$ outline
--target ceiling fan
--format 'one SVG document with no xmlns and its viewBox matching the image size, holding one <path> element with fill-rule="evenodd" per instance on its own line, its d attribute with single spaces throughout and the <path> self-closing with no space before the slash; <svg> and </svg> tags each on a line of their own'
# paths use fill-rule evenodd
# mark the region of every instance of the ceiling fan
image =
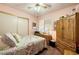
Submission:
<svg viewBox="0 0 79 59">
<path fill-rule="evenodd" d="M 37 3 L 33 6 L 30 6 L 28 7 L 29 9 L 35 7 L 41 7 L 46 9 L 47 8 L 51 7 L 51 5 L 44 3 Z"/>
</svg>

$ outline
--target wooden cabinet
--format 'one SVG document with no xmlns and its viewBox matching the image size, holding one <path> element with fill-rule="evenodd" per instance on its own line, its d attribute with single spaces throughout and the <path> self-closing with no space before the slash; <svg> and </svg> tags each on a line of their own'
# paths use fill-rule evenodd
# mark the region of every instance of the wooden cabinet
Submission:
<svg viewBox="0 0 79 59">
<path fill-rule="evenodd" d="M 78 37 L 79 33 L 79 13 L 76 13 L 76 14 L 66 17 L 63 18 L 57 21 L 56 26 L 56 32 L 57 36 L 56 34 L 57 40 L 56 45 L 59 50 L 64 54 L 64 50 L 67 49 L 71 50 L 75 52 L 79 52 L 79 35 Z"/>
<path fill-rule="evenodd" d="M 69 26 L 68 20 L 69 22 L 68 18 L 64 18 L 63 21 L 63 30 L 62 28 L 63 34 L 63 38 L 68 39 L 70 38 L 68 37 L 69 35 L 68 31 L 69 32 L 68 30 L 69 28 L 68 24 Z"/>
<path fill-rule="evenodd" d="M 62 21 L 64 20 L 60 19 L 62 20 L 58 20 L 56 24 L 58 25 L 56 27 L 57 37 L 58 35 L 57 39 L 62 39 L 62 33 L 63 35 L 62 30 L 63 23 L 62 25 L 63 22 Z"/>
</svg>

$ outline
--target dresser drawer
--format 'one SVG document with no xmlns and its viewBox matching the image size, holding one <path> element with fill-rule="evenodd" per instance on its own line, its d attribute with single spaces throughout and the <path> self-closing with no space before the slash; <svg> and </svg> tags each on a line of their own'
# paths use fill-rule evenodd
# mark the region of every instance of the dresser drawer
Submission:
<svg viewBox="0 0 79 59">
<path fill-rule="evenodd" d="M 63 41 L 59 40 L 56 42 L 56 46 L 63 54 L 64 52 L 64 50 L 67 49 L 74 51 L 76 51 L 76 46 L 74 45 L 70 45 L 67 43 Z"/>
<path fill-rule="evenodd" d="M 68 49 L 74 51 L 76 51 L 76 48 L 73 46 L 67 44 L 63 44 L 64 48 L 64 49 Z"/>
<path fill-rule="evenodd" d="M 64 50 L 64 48 L 62 44 L 60 43 L 56 43 L 56 46 L 59 51 L 63 54 Z"/>
</svg>

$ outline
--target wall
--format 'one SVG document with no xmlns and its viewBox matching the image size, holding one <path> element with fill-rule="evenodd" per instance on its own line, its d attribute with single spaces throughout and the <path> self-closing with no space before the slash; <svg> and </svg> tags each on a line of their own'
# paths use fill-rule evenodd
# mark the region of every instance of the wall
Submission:
<svg viewBox="0 0 79 59">
<path fill-rule="evenodd" d="M 14 15 L 22 17 L 29 18 L 29 33 L 30 35 L 33 34 L 32 23 L 35 22 L 37 23 L 37 18 L 36 18 L 33 16 L 24 12 L 13 8 L 2 4 L 0 4 L 0 11 L 6 12 Z"/>
<path fill-rule="evenodd" d="M 65 8 L 54 11 L 52 11 L 40 17 L 39 17 L 39 23 L 42 23 L 40 24 L 43 25 L 42 22 L 40 22 L 41 21 L 45 20 L 46 19 L 50 19 L 48 20 L 52 22 L 51 30 L 53 30 L 54 24 L 54 23 L 57 19 L 58 21 L 61 16 L 66 16 L 68 14 L 72 14 L 72 9 L 75 8 L 76 8 L 78 12 L 79 7 L 78 9 L 78 5 L 73 5 L 71 6 L 65 7 Z"/>
<path fill-rule="evenodd" d="M 79 5 L 76 6 L 76 5 L 66 7 L 66 8 L 61 9 L 54 11 L 51 12 L 42 16 L 38 18 L 34 17 L 34 16 L 21 11 L 8 6 L 1 4 L 0 5 L 0 11 L 2 11 L 13 14 L 17 16 L 19 16 L 29 18 L 29 34 L 33 34 L 32 24 L 33 22 L 37 23 L 37 27 L 39 27 L 38 24 L 38 19 L 40 21 L 41 20 L 48 19 L 52 21 L 52 27 L 51 27 L 53 30 L 53 25 L 54 21 L 58 20 L 59 18 L 60 17 L 67 14 L 71 13 L 71 11 L 73 8 L 77 8 L 77 10 L 79 10 L 78 6 L 79 8 Z M 41 24 L 42 26 L 42 23 Z"/>
</svg>

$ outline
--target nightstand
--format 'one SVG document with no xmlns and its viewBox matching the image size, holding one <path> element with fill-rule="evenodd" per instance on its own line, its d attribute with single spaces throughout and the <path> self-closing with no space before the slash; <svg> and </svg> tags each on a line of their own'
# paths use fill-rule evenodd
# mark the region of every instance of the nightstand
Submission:
<svg viewBox="0 0 79 59">
<path fill-rule="evenodd" d="M 56 41 L 54 40 L 50 40 L 49 43 L 50 46 L 55 47 L 57 46 L 55 45 Z"/>
</svg>

